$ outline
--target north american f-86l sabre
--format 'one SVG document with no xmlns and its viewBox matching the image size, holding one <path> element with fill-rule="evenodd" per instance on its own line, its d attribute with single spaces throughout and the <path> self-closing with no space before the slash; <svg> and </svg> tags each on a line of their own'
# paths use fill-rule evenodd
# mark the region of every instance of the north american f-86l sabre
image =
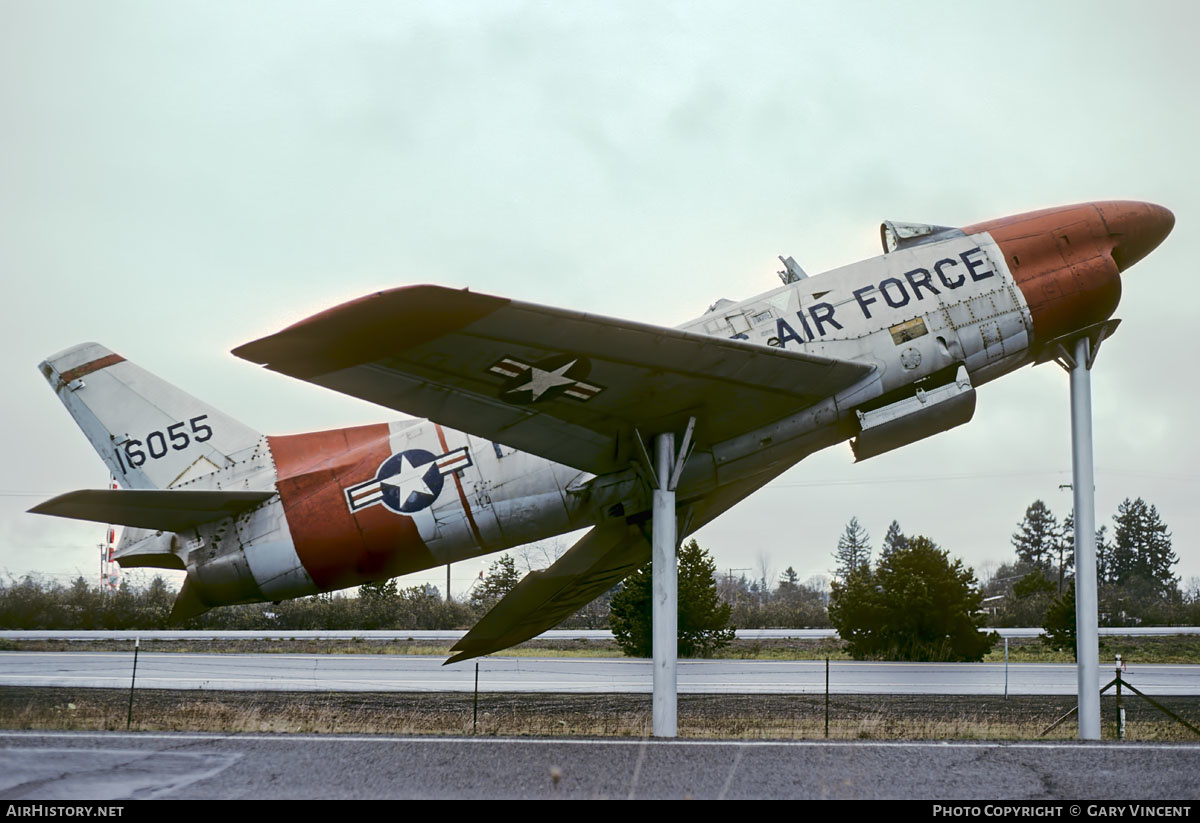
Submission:
<svg viewBox="0 0 1200 823">
<path fill-rule="evenodd" d="M 1115 329 L 1122 273 L 1160 244 L 1174 225 L 1172 212 L 1151 203 L 1107 201 L 1043 210 L 957 228 L 888 222 L 881 225 L 884 255 L 810 277 L 788 257 L 781 287 L 740 302 L 720 300 L 705 313 L 675 330 L 424 284 L 377 293 L 343 304 L 234 350 L 235 355 L 274 370 L 420 418 L 300 435 L 264 436 L 92 342 L 49 357 L 39 368 L 113 474 L 120 489 L 72 491 L 41 504 L 33 512 L 125 525 L 115 556 L 122 565 L 186 570 L 172 617 L 183 619 L 222 605 L 293 598 L 408 574 L 590 526 L 586 534 L 546 570 L 531 572 L 454 647 L 453 661 L 498 651 L 552 627 L 651 558 L 651 497 L 670 483 L 679 537 L 694 531 L 815 451 L 849 439 L 859 461 L 965 423 L 975 412 L 976 387 L 1025 365 L 1056 359 L 1064 341 L 1086 335 L 1096 344 Z M 651 446 L 669 432 L 680 436 L 679 451 L 655 462 Z"/>
</svg>

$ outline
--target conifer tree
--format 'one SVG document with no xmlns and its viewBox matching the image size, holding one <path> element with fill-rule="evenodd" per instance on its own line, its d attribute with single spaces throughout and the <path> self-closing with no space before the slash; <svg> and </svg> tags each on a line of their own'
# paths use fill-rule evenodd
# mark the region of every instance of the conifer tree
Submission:
<svg viewBox="0 0 1200 823">
<path fill-rule="evenodd" d="M 1179 562 L 1172 548 L 1171 535 L 1154 506 L 1147 505 L 1141 497 L 1131 502 L 1127 497 L 1119 506 L 1114 519 L 1115 526 L 1110 569 L 1111 581 L 1120 585 L 1138 584 L 1149 589 L 1152 594 L 1160 596 L 1176 590 L 1176 580 L 1172 567 Z"/>
<path fill-rule="evenodd" d="M 1077 660 L 1076 601 L 1075 586 L 1073 581 L 1064 593 L 1051 602 L 1046 611 L 1043 621 L 1045 632 L 1041 637 L 1042 643 L 1057 650 L 1070 650 Z"/>
<path fill-rule="evenodd" d="M 1097 569 L 1097 582 L 1101 584 L 1111 582 L 1111 565 L 1112 545 L 1108 538 L 1107 525 L 1101 525 L 1095 532 Z M 1072 575 L 1075 564 L 1075 547 L 1074 514 L 1073 509 L 1064 519 L 1062 527 L 1062 539 L 1064 566 Z"/>
<path fill-rule="evenodd" d="M 799 586 L 798 573 L 790 565 L 781 575 L 778 588 L 782 590 L 796 590 Z"/>
<path fill-rule="evenodd" d="M 1052 559 L 1061 553 L 1061 533 L 1056 519 L 1042 500 L 1036 500 L 1027 509 L 1024 517 L 1011 539 L 1020 560 L 1049 572 L 1052 566 Z"/>
<path fill-rule="evenodd" d="M 715 565 L 708 553 L 693 539 L 678 549 L 678 617 L 677 652 L 680 657 L 707 657 L 732 641 L 735 632 L 729 625 L 731 606 L 718 598 L 715 577 Z M 610 624 L 617 643 L 627 656 L 648 657 L 652 656 L 652 566 L 647 562 L 627 578 L 612 598 L 610 606 Z"/>
<path fill-rule="evenodd" d="M 890 555 L 897 550 L 908 548 L 908 539 L 903 533 L 897 520 L 893 520 L 889 527 L 884 539 L 881 549 L 881 559 L 885 559 Z"/>
<path fill-rule="evenodd" d="M 865 529 L 858 521 L 856 517 L 852 517 L 839 540 L 836 552 L 833 555 L 837 563 L 834 573 L 838 577 L 846 580 L 853 572 L 862 567 L 869 566 L 871 557 L 871 548 L 869 544 L 869 535 Z"/>
<path fill-rule="evenodd" d="M 873 570 L 861 566 L 843 581 L 834 581 L 829 613 L 830 619 L 856 659 L 869 658 L 920 660 L 980 660 L 998 639 L 997 634 L 980 632 L 984 619 L 980 612 L 982 596 L 973 572 L 925 537 L 913 537 L 905 549 L 896 549 Z"/>
<path fill-rule="evenodd" d="M 506 553 L 499 557 L 490 567 L 487 575 L 477 582 L 470 594 L 470 601 L 473 606 L 489 609 L 513 588 L 520 581 L 521 576 L 516 567 L 515 560 L 510 554 Z"/>
<path fill-rule="evenodd" d="M 1101 584 L 1112 582 L 1112 562 L 1113 546 L 1107 535 L 1107 525 L 1102 525 L 1097 531 L 1096 536 L 1097 582 Z"/>
</svg>

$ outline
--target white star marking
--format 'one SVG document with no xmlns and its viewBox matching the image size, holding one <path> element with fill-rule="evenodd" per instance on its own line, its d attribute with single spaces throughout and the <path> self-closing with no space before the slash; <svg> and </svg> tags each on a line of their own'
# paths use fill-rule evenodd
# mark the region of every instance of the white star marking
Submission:
<svg viewBox="0 0 1200 823">
<path fill-rule="evenodd" d="M 413 492 L 433 497 L 434 492 L 425 481 L 424 478 L 434 464 L 428 463 L 416 466 L 411 463 L 406 454 L 401 459 L 401 466 L 399 471 L 380 481 L 381 485 L 398 488 L 399 502 L 401 507 L 406 505 Z"/>
<path fill-rule="evenodd" d="M 506 393 L 513 393 L 527 390 L 531 392 L 531 401 L 536 401 L 548 390 L 557 386 L 572 385 L 578 381 L 565 376 L 566 372 L 579 361 L 573 360 L 553 371 L 546 371 L 533 366 L 529 366 L 529 383 L 510 390 Z"/>
</svg>

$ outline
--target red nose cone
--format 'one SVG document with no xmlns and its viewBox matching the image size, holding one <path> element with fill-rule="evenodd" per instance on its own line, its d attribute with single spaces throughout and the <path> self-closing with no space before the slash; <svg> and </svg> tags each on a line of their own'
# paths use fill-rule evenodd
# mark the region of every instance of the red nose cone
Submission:
<svg viewBox="0 0 1200 823">
<path fill-rule="evenodd" d="M 1111 254 L 1118 268 L 1122 272 L 1146 256 L 1158 246 L 1172 230 L 1175 220 L 1173 213 L 1164 207 L 1149 203 L 1125 201 L 1114 201 L 1095 204 L 1110 236 L 1114 242 Z"/>
<path fill-rule="evenodd" d="M 1000 248 L 1016 282 L 1025 297 L 1033 321 L 1035 341 L 1046 342 L 1107 319 L 1115 312 L 1121 293 L 1120 273 L 1142 259 L 1161 243 L 1175 223 L 1171 211 L 1153 204 L 1129 201 L 1102 201 L 1027 213 L 964 227 L 966 234 L 988 232 Z"/>
</svg>

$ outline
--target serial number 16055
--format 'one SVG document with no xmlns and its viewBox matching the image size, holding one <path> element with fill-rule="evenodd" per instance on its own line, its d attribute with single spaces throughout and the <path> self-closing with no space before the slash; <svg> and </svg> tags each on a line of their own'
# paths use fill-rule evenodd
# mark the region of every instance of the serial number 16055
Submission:
<svg viewBox="0 0 1200 823">
<path fill-rule="evenodd" d="M 202 422 L 209 416 L 201 415 L 184 422 L 179 422 L 166 427 L 165 431 L 153 431 L 146 435 L 144 440 L 130 439 L 119 445 L 115 452 L 120 466 L 124 474 L 127 465 L 131 468 L 141 467 L 149 458 L 157 460 L 167 455 L 170 450 L 180 451 L 186 449 L 193 440 L 198 443 L 208 441 L 213 435 L 212 427 Z M 190 426 L 190 433 L 186 430 Z"/>
</svg>

